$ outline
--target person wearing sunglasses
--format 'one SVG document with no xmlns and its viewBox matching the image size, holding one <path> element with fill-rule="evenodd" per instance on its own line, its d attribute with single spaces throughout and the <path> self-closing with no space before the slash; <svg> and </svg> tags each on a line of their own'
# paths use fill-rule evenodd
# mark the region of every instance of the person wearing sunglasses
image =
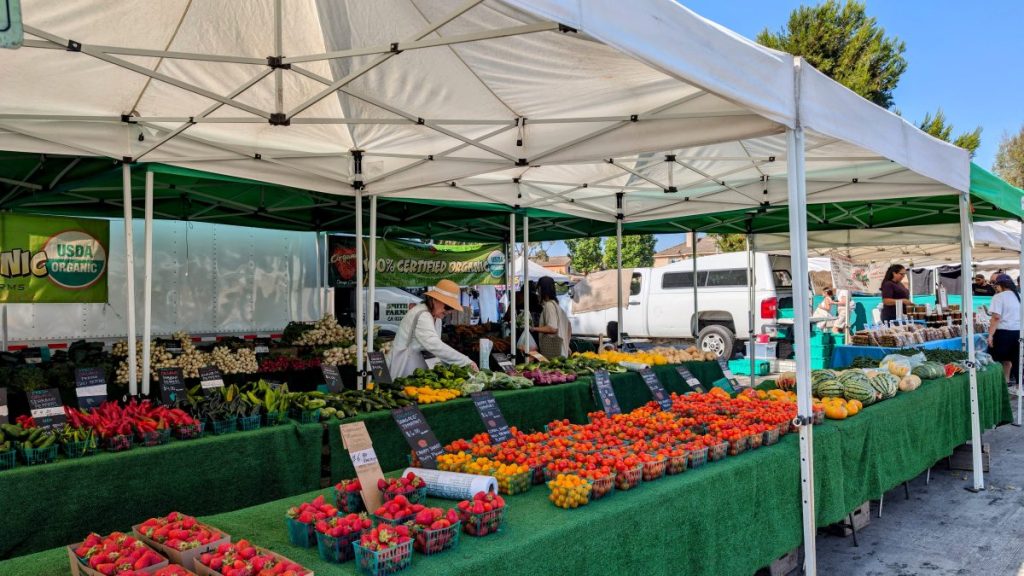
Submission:
<svg viewBox="0 0 1024 576">
<path fill-rule="evenodd" d="M 395 378 L 408 376 L 418 368 L 427 368 L 423 353 L 428 352 L 437 358 L 440 363 L 451 365 L 470 366 L 474 371 L 478 370 L 477 365 L 469 358 L 443 342 L 441 338 L 442 318 L 450 310 L 463 310 L 460 301 L 460 287 L 452 280 L 442 280 L 424 294 L 424 301 L 412 307 L 407 313 L 400 324 L 393 343 L 389 365 L 390 374 Z"/>
<path fill-rule="evenodd" d="M 882 322 L 896 320 L 897 316 L 896 312 L 897 306 L 897 302 L 902 302 L 904 307 L 911 304 L 910 296 L 908 288 L 903 284 L 903 280 L 908 270 L 902 265 L 898 264 L 891 264 L 887 270 L 881 285 L 881 291 L 883 302 L 881 317 Z"/>
</svg>

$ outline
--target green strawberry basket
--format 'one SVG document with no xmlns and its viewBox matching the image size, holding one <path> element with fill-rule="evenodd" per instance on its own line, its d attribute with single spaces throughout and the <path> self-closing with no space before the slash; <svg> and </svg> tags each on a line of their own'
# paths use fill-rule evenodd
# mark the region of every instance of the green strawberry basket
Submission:
<svg viewBox="0 0 1024 576">
<path fill-rule="evenodd" d="M 242 431 L 250 431 L 259 429 L 261 426 L 261 416 L 258 414 L 254 415 L 237 418 L 238 429 Z"/>
<path fill-rule="evenodd" d="M 415 518 L 415 513 L 413 513 L 403 517 L 391 519 L 384 518 L 375 514 L 372 515 L 376 525 L 386 524 L 394 527 L 404 523 L 413 521 Z"/>
<path fill-rule="evenodd" d="M 461 522 L 456 522 L 448 527 L 432 530 L 421 527 L 414 528 L 413 546 L 414 550 L 424 555 L 433 555 L 442 553 L 455 547 L 459 542 L 461 530 Z"/>
<path fill-rule="evenodd" d="M 17 450 L 7 450 L 9 451 L 0 452 L 0 471 L 13 469 L 16 465 L 16 460 Z"/>
<path fill-rule="evenodd" d="M 283 424 L 288 421 L 288 413 L 281 411 L 272 411 L 263 415 L 263 426 L 274 426 Z"/>
<path fill-rule="evenodd" d="M 421 487 L 410 491 L 385 490 L 383 493 L 383 497 L 385 502 L 391 501 L 398 496 L 401 495 L 406 497 L 410 504 L 417 504 L 424 503 L 427 497 L 427 488 L 425 485 Z"/>
<path fill-rule="evenodd" d="M 117 435 L 106 438 L 102 441 L 102 446 L 105 451 L 110 452 L 118 452 L 130 450 L 133 446 L 133 436 L 129 434 L 127 435 Z"/>
<path fill-rule="evenodd" d="M 88 439 L 79 441 L 68 441 L 61 444 L 64 454 L 70 459 L 83 457 L 94 452 L 95 446 L 95 441 L 92 437 Z"/>
<path fill-rule="evenodd" d="M 318 423 L 320 420 L 320 409 L 313 410 L 293 410 L 292 417 L 298 420 L 302 424 Z"/>
<path fill-rule="evenodd" d="M 457 511 L 462 528 L 465 533 L 471 536 L 480 537 L 495 533 L 500 531 L 503 525 L 505 516 L 505 512 L 508 507 L 507 502 L 505 506 L 478 514 L 462 510 Z"/>
<path fill-rule="evenodd" d="M 411 566 L 413 551 L 413 540 L 404 543 L 394 547 L 376 551 L 363 547 L 357 542 L 353 542 L 353 546 L 357 571 L 364 576 L 385 576 L 399 572 Z"/>
<path fill-rule="evenodd" d="M 237 416 L 222 420 L 211 420 L 210 423 L 209 430 L 215 435 L 222 435 L 231 433 L 236 431 L 238 425 Z"/>
<path fill-rule="evenodd" d="M 152 431 L 137 433 L 136 436 L 135 441 L 137 445 L 149 447 L 161 445 L 167 443 L 170 438 L 171 430 L 167 428 Z"/>
<path fill-rule="evenodd" d="M 180 440 L 186 440 L 195 439 L 201 437 L 205 429 L 205 422 L 198 422 L 194 424 L 179 425 L 172 428 L 172 433 L 174 437 Z"/>
<path fill-rule="evenodd" d="M 293 518 L 285 517 L 289 540 L 293 545 L 305 548 L 309 548 L 317 544 L 317 534 L 313 523 L 303 523 Z"/>
<path fill-rule="evenodd" d="M 344 490 L 338 490 L 336 486 L 334 489 L 335 500 L 335 504 L 338 509 L 346 514 L 357 513 L 365 511 L 366 509 L 360 492 L 351 492 Z"/>
<path fill-rule="evenodd" d="M 346 536 L 334 537 L 318 532 L 316 534 L 316 541 L 319 555 L 322 560 L 332 563 L 343 563 L 355 559 L 355 551 L 353 544 L 359 540 L 362 532 L 355 532 Z"/>
<path fill-rule="evenodd" d="M 25 464 L 30 466 L 35 465 L 50 463 L 55 461 L 57 457 L 58 446 L 54 444 L 50 446 L 42 448 L 29 448 L 21 447 L 22 458 Z"/>
</svg>

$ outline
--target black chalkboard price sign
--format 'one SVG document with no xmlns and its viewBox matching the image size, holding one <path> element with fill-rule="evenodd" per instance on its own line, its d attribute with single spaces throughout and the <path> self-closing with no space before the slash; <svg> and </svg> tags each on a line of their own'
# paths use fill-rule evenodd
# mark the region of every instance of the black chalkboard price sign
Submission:
<svg viewBox="0 0 1024 576">
<path fill-rule="evenodd" d="M 676 370 L 679 375 L 693 391 L 701 393 L 706 393 L 707 391 L 700 381 L 689 370 L 685 365 L 676 366 Z"/>
<path fill-rule="evenodd" d="M 342 380 L 340 372 L 336 365 L 321 364 L 321 371 L 323 375 L 325 384 L 329 392 L 336 393 L 342 391 Z"/>
<path fill-rule="evenodd" d="M 44 429 L 54 429 L 62 427 L 66 421 L 66 416 L 60 395 L 59 390 L 54 388 L 39 390 L 28 391 L 28 401 L 31 415 L 37 426 Z"/>
<path fill-rule="evenodd" d="M 621 409 L 618 403 L 611 381 L 610 376 L 607 370 L 597 370 L 594 375 L 594 385 L 596 398 L 607 415 L 621 414 Z"/>
<path fill-rule="evenodd" d="M 739 382 L 729 368 L 728 363 L 725 359 L 719 359 L 718 363 L 722 371 L 723 375 L 729 382 L 732 387 L 737 391 L 748 386 Z"/>
<path fill-rule="evenodd" d="M 643 380 L 651 392 L 654 400 L 658 402 L 662 410 L 670 410 L 672 406 L 672 401 L 667 392 L 655 373 L 649 368 L 644 368 L 640 373 Z"/>
<path fill-rule="evenodd" d="M 9 423 L 8 393 L 7 388 L 0 387 L 0 424 L 5 424 Z"/>
<path fill-rule="evenodd" d="M 504 353 L 492 353 L 492 357 L 500 368 L 507 374 L 515 374 L 516 370 L 515 365 L 510 356 Z"/>
<path fill-rule="evenodd" d="M 199 369 L 199 374 L 202 391 L 206 395 L 219 388 L 224 388 L 225 384 L 223 380 L 223 376 L 218 368 L 214 366 L 204 366 Z"/>
<path fill-rule="evenodd" d="M 161 393 L 162 402 L 166 405 L 172 405 L 186 400 L 187 394 L 186 386 L 181 369 L 176 367 L 160 368 L 157 372 Z"/>
<path fill-rule="evenodd" d="M 373 382 L 379 386 L 392 384 L 393 380 L 386 362 L 385 355 L 379 351 L 368 352 L 368 360 L 372 375 Z"/>
<path fill-rule="evenodd" d="M 392 410 L 391 414 L 410 447 L 414 452 L 422 468 L 436 469 L 436 459 L 443 453 L 443 449 L 419 408 L 415 406 L 410 406 L 400 409 Z"/>
<path fill-rule="evenodd" d="M 96 407 L 103 403 L 107 398 L 107 384 L 103 368 L 76 368 L 75 373 L 76 393 L 79 407 L 87 409 Z"/>
<path fill-rule="evenodd" d="M 511 433 L 508 425 L 492 393 L 487 391 L 472 393 L 471 397 L 478 412 L 486 428 L 492 444 L 497 444 L 506 441 L 511 438 Z"/>
</svg>

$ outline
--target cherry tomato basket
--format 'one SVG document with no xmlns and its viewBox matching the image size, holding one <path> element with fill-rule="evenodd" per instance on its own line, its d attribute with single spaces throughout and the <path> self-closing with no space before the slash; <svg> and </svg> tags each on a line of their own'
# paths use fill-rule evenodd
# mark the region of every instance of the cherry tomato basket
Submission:
<svg viewBox="0 0 1024 576">
<path fill-rule="evenodd" d="M 617 490 L 625 491 L 635 488 L 641 483 L 642 479 L 644 465 L 641 463 L 630 469 L 616 472 L 615 486 Z"/>
<path fill-rule="evenodd" d="M 334 537 L 316 531 L 316 543 L 319 555 L 322 560 L 332 563 L 343 563 L 355 559 L 355 550 L 353 544 L 359 540 L 363 532 L 353 532 L 346 536 Z"/>
<path fill-rule="evenodd" d="M 791 423 L 787 421 L 787 422 L 780 423 L 777 427 L 779 437 L 783 436 L 789 433 L 790 429 Z"/>
<path fill-rule="evenodd" d="M 777 427 L 773 429 L 767 430 L 762 433 L 762 442 L 764 446 L 770 446 L 775 444 L 779 441 L 780 433 Z"/>
<path fill-rule="evenodd" d="M 666 473 L 669 475 L 674 475 L 682 473 L 686 471 L 689 457 L 689 452 L 684 451 L 681 455 L 669 457 L 666 468 Z"/>
<path fill-rule="evenodd" d="M 759 448 L 763 445 L 763 434 L 758 433 L 747 436 L 748 444 L 748 450 L 755 450 Z"/>
<path fill-rule="evenodd" d="M 309 548 L 317 544 L 317 534 L 313 523 L 303 523 L 294 518 L 285 517 L 288 532 L 289 542 L 294 545 L 305 548 Z"/>
<path fill-rule="evenodd" d="M 458 510 L 459 518 L 464 532 L 471 536 L 481 537 L 500 531 L 504 521 L 505 514 L 508 504 L 500 508 L 478 514 L 467 512 L 462 510 Z"/>
<path fill-rule="evenodd" d="M 514 495 L 524 493 L 532 487 L 533 470 L 529 469 L 526 471 L 518 474 L 508 475 L 504 475 L 497 477 L 499 488 L 499 493 L 507 495 Z"/>
<path fill-rule="evenodd" d="M 449 527 L 432 530 L 421 527 L 414 528 L 413 547 L 415 551 L 425 555 L 432 555 L 439 554 L 453 548 L 459 543 L 461 530 L 461 522 L 457 521 Z"/>
<path fill-rule="evenodd" d="M 707 460 L 712 462 L 721 460 L 726 457 L 729 447 L 728 442 L 724 441 L 721 443 L 708 447 L 708 451 Z"/>
<path fill-rule="evenodd" d="M 729 445 L 728 454 L 731 456 L 742 454 L 747 449 L 749 442 L 749 437 L 743 437 L 735 441 L 729 441 Z"/>
<path fill-rule="evenodd" d="M 393 548 L 377 551 L 364 548 L 357 542 L 353 542 L 354 555 L 358 572 L 365 576 L 385 576 L 399 572 L 411 566 L 413 547 L 413 543 L 411 539 L 410 541 Z"/>
<path fill-rule="evenodd" d="M 707 447 L 697 450 L 689 452 L 689 468 L 693 469 L 702 466 L 707 462 L 709 449 Z"/>
<path fill-rule="evenodd" d="M 665 475 L 667 462 L 667 458 L 662 455 L 656 460 L 643 463 L 642 476 L 643 482 L 650 482 L 661 478 Z"/>
<path fill-rule="evenodd" d="M 598 500 L 610 496 L 614 493 L 615 487 L 616 474 L 612 472 L 603 477 L 595 479 L 588 479 L 592 486 L 590 497 L 591 500 Z"/>
</svg>

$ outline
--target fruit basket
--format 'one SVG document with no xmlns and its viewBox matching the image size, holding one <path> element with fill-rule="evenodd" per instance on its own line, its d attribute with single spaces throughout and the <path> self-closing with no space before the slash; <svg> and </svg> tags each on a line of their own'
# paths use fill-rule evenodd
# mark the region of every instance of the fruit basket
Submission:
<svg viewBox="0 0 1024 576">
<path fill-rule="evenodd" d="M 292 518 L 285 517 L 289 541 L 293 545 L 305 548 L 309 548 L 318 543 L 314 523 L 304 523 Z"/>
<path fill-rule="evenodd" d="M 770 446 L 775 444 L 779 441 L 780 433 L 778 428 L 767 430 L 762 433 L 762 441 L 764 446 Z"/>
<path fill-rule="evenodd" d="M 390 488 L 383 491 L 383 497 L 385 502 L 392 500 L 398 496 L 405 496 L 410 504 L 415 504 L 422 503 L 426 500 L 427 494 L 427 489 L 425 485 L 424 486 L 410 490 L 391 489 Z"/>
<path fill-rule="evenodd" d="M 787 421 L 782 423 L 778 425 L 777 430 L 780 437 L 785 435 L 790 432 L 791 423 Z"/>
<path fill-rule="evenodd" d="M 293 410 L 291 416 L 297 420 L 302 424 L 318 423 L 320 420 L 320 409 L 313 410 Z"/>
<path fill-rule="evenodd" d="M 201 437 L 205 429 L 205 422 L 195 422 L 197 423 L 175 426 L 172 429 L 172 435 L 179 440 L 186 440 L 195 439 Z"/>
<path fill-rule="evenodd" d="M 94 452 L 95 447 L 94 440 L 91 438 L 79 441 L 68 441 L 61 444 L 65 455 L 70 459 L 83 457 Z M 0 469 L 3 469 L 2 463 L 0 463 Z"/>
<path fill-rule="evenodd" d="M 238 429 L 242 431 L 250 431 L 259 429 L 261 426 L 261 416 L 257 414 L 252 416 L 239 417 L 237 420 Z"/>
<path fill-rule="evenodd" d="M 359 542 L 353 542 L 354 555 L 358 572 L 366 576 L 385 576 L 399 572 L 409 567 L 412 560 L 413 542 L 411 540 L 393 547 L 377 551 L 362 547 Z"/>
<path fill-rule="evenodd" d="M 681 452 L 683 453 L 669 457 L 666 467 L 666 473 L 669 475 L 674 475 L 682 473 L 686 471 L 689 457 L 689 453 L 686 451 Z"/>
<path fill-rule="evenodd" d="M 136 432 L 135 443 L 140 446 L 151 447 L 167 443 L 169 441 L 171 430 L 167 428 L 144 432 Z"/>
<path fill-rule="evenodd" d="M 590 500 L 598 500 L 609 496 L 614 492 L 616 476 L 614 472 L 609 472 L 606 476 L 588 479 L 592 486 L 590 496 Z"/>
<path fill-rule="evenodd" d="M 7 450 L 9 451 L 0 452 L 0 471 L 12 469 L 16 466 L 16 450 Z"/>
<path fill-rule="evenodd" d="M 283 424 L 289 420 L 287 412 L 277 411 L 273 411 L 267 413 L 262 416 L 262 426 L 274 426 Z"/>
<path fill-rule="evenodd" d="M 548 484 L 550 490 L 549 501 L 559 508 L 572 509 L 587 505 L 590 500 L 592 484 L 584 479 L 572 474 L 560 474 Z"/>
<path fill-rule="evenodd" d="M 133 446 L 133 437 L 130 435 L 117 435 L 103 439 L 102 444 L 103 449 L 108 452 L 117 452 L 130 450 Z"/>
<path fill-rule="evenodd" d="M 22 447 L 21 452 L 22 458 L 25 464 L 30 466 L 34 465 L 50 463 L 56 460 L 58 449 L 58 445 L 54 444 L 50 446 L 42 448 L 30 448 Z"/>
<path fill-rule="evenodd" d="M 642 463 L 643 464 L 642 478 L 643 482 L 650 482 L 661 478 L 665 475 L 667 459 L 664 455 L 659 455 L 657 459 Z"/>
<path fill-rule="evenodd" d="M 319 555 L 322 560 L 333 563 L 343 563 L 354 559 L 356 553 L 353 544 L 357 543 L 361 535 L 361 532 L 355 532 L 345 536 L 333 537 L 323 533 L 316 532 L 316 543 Z"/>
<path fill-rule="evenodd" d="M 347 514 L 363 512 L 366 508 L 359 490 L 352 491 L 341 489 L 336 485 L 334 490 L 335 492 L 335 503 L 337 508 Z M 338 485 L 345 485 L 348 483 L 344 481 Z"/>
<path fill-rule="evenodd" d="M 752 434 L 747 437 L 748 443 L 748 450 L 755 450 L 759 448 L 763 445 L 763 434 Z"/>
<path fill-rule="evenodd" d="M 481 537 L 500 531 L 502 525 L 507 505 L 500 508 L 481 513 L 470 513 L 459 510 L 459 519 L 465 533 L 472 536 Z"/>
<path fill-rule="evenodd" d="M 236 431 L 238 425 L 237 416 L 222 420 L 211 420 L 209 428 L 210 432 L 215 435 L 224 435 Z"/>
<path fill-rule="evenodd" d="M 729 443 L 724 441 L 723 442 L 707 448 L 708 452 L 707 459 L 712 462 L 721 460 L 726 457 L 729 447 Z"/>
<path fill-rule="evenodd" d="M 518 474 L 506 475 L 501 475 L 497 476 L 499 487 L 499 493 L 507 495 L 514 495 L 524 493 L 532 487 L 533 469 L 527 469 L 526 471 Z"/>
<path fill-rule="evenodd" d="M 411 513 L 401 517 L 389 519 L 378 515 L 375 512 L 372 516 L 377 525 L 386 524 L 392 526 L 397 526 L 412 521 L 415 517 L 415 513 Z"/>
<path fill-rule="evenodd" d="M 736 440 L 730 440 L 729 445 L 728 454 L 731 456 L 742 454 L 747 448 L 749 443 L 749 437 L 743 437 Z"/>
<path fill-rule="evenodd" d="M 633 489 L 639 485 L 642 479 L 644 464 L 639 462 L 636 466 L 622 470 L 616 471 L 615 488 L 622 491 Z"/>
<path fill-rule="evenodd" d="M 461 522 L 458 521 L 448 527 L 431 530 L 424 528 L 414 528 L 414 532 L 413 547 L 415 551 L 425 555 L 433 555 L 438 554 L 453 548 L 459 543 L 461 530 Z"/>
<path fill-rule="evenodd" d="M 693 450 L 689 451 L 688 467 L 692 469 L 697 468 L 705 464 L 707 461 L 709 449 L 707 447 L 697 450 Z"/>
</svg>

